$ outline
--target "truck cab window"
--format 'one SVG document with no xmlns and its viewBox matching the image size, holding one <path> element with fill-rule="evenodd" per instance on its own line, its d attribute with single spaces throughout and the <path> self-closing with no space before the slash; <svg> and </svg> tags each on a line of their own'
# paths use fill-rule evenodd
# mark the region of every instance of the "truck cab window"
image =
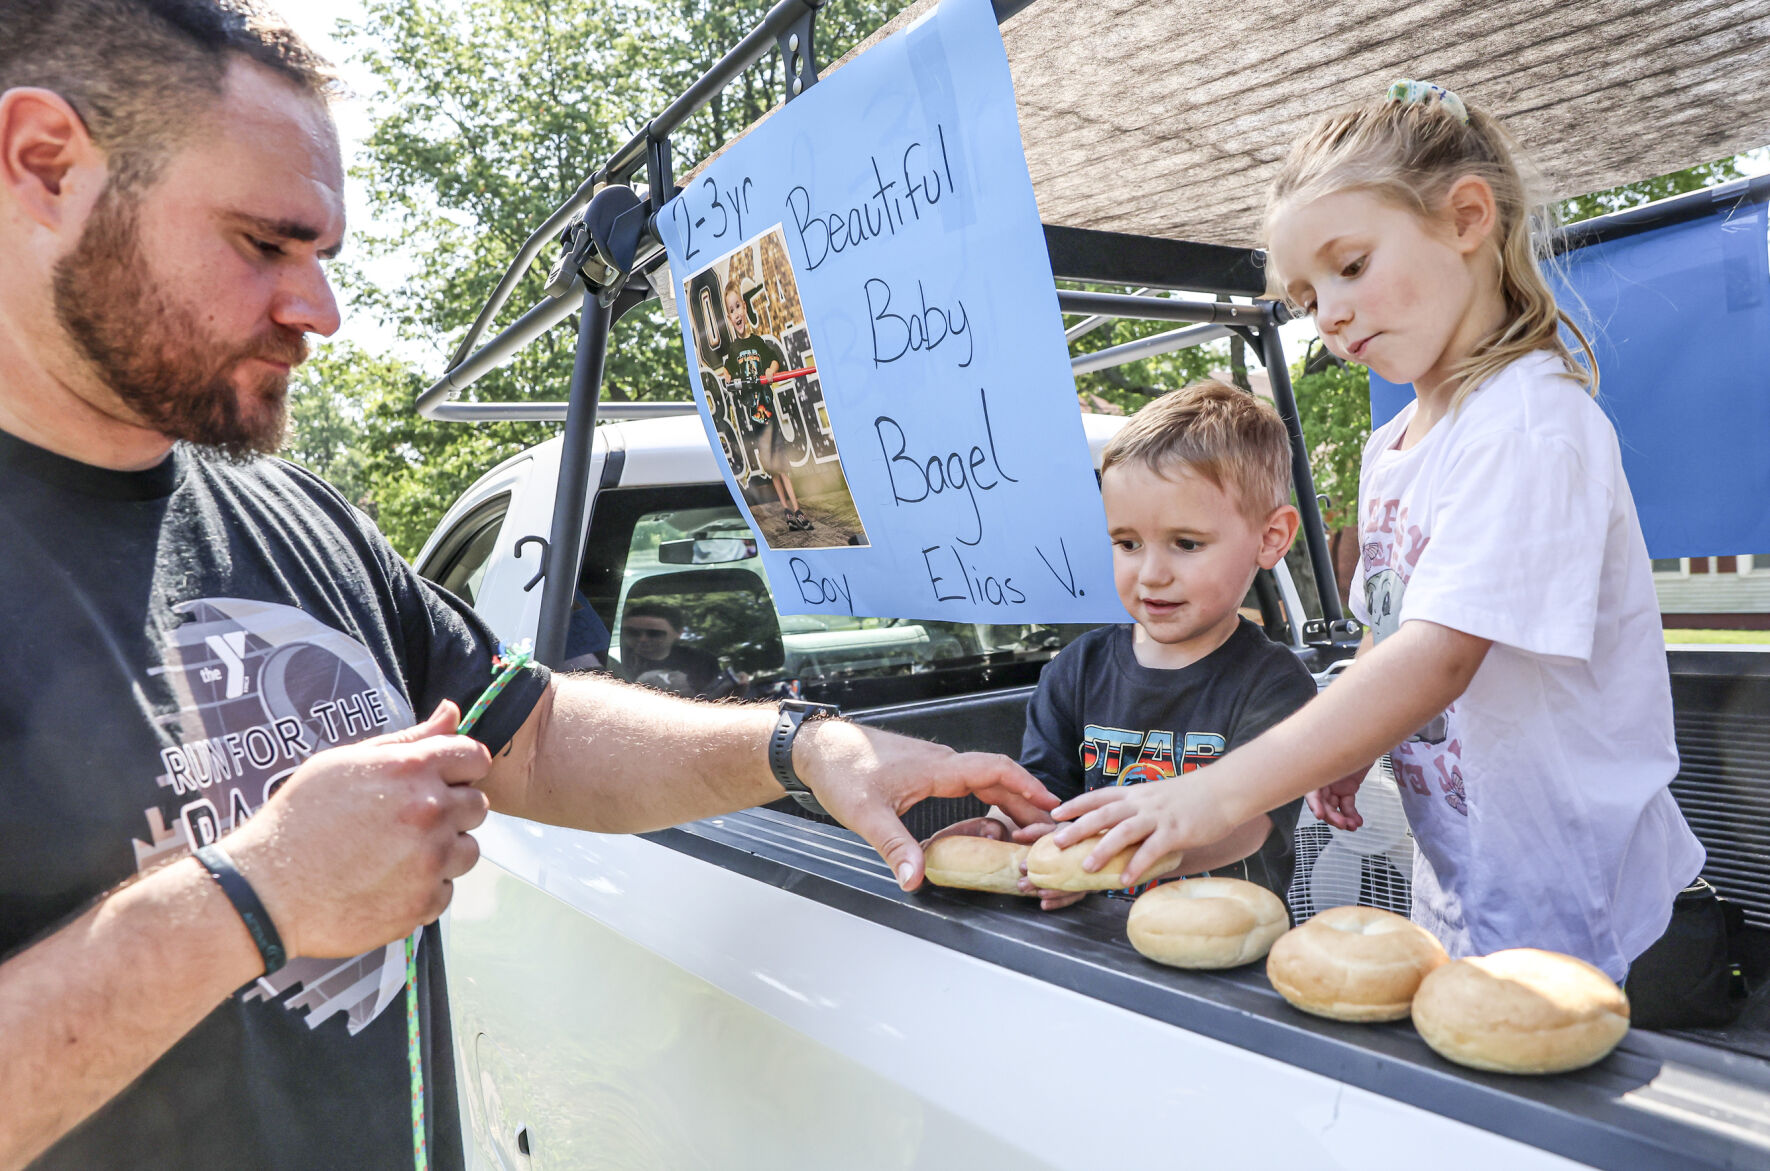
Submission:
<svg viewBox="0 0 1770 1171">
<path fill-rule="evenodd" d="M 651 673 L 653 683 L 684 694 L 762 697 L 797 688 L 807 696 L 849 705 L 862 693 L 872 703 L 888 697 L 911 700 L 951 690 L 951 672 L 971 671 L 1022 674 L 1026 684 L 1036 681 L 1038 668 L 1092 624 L 995 624 L 821 614 L 781 614 L 762 575 L 757 539 L 733 504 L 689 507 L 643 512 L 632 523 L 610 651 L 629 680 Z"/>
<path fill-rule="evenodd" d="M 433 555 L 419 571 L 422 576 L 461 598 L 470 605 L 474 604 L 482 581 L 496 546 L 496 541 L 509 505 L 509 494 L 504 494 L 476 508 L 459 522 L 449 535 L 439 542 Z"/>
</svg>

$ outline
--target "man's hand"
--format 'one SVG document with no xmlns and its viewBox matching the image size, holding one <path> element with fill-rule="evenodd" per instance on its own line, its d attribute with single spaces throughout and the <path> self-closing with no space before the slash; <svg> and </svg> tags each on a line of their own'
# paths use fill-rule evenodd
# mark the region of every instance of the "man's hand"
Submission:
<svg viewBox="0 0 1770 1171">
<path fill-rule="evenodd" d="M 1367 769 L 1355 772 L 1308 794 L 1306 800 L 1309 809 L 1319 820 L 1338 828 L 1355 832 L 1363 825 L 1363 819 L 1355 807 L 1356 792 L 1367 774 Z"/>
<path fill-rule="evenodd" d="M 1025 826 L 1013 827 L 1005 821 L 989 815 L 957 822 L 940 830 L 922 843 L 924 851 L 934 841 L 947 836 L 958 835 L 978 836 L 1001 841 L 1012 841 L 1018 844 L 1030 844 L 1055 829 L 1057 825 L 1046 816 Z M 1074 904 L 1084 898 L 1087 892 L 1074 892 L 1036 888 L 1026 876 L 1026 867 L 1022 861 L 1020 886 L 1021 892 L 1039 897 L 1041 909 L 1054 910 Z"/>
<path fill-rule="evenodd" d="M 298 769 L 253 818 L 222 841 L 263 902 L 290 954 L 344 959 L 410 934 L 417 925 L 434 921 L 449 904 L 453 881 L 478 861 L 478 845 L 468 833 L 485 821 L 488 799 L 472 785 L 490 770 L 491 756 L 480 742 L 454 734 L 460 717 L 454 703 L 445 701 L 427 721 L 406 730 L 315 754 Z"/>
<path fill-rule="evenodd" d="M 1144 873 L 1166 856 L 1207 846 L 1227 838 L 1241 823 L 1218 806 L 1215 787 L 1203 780 L 1187 783 L 1161 782 L 1097 788 L 1059 806 L 1052 814 L 1057 821 L 1069 821 L 1056 830 L 1056 843 L 1063 848 L 1096 834 L 1106 835 L 1084 862 L 1084 869 L 1093 873 L 1125 848 L 1142 843 L 1123 872 L 1124 886 L 1131 887 L 1151 876 Z M 1213 781 L 1226 766 L 1228 757 L 1205 770 Z"/>
<path fill-rule="evenodd" d="M 913 890 L 923 881 L 923 849 L 901 822 L 900 815 L 922 798 L 975 795 L 1022 824 L 1044 819 L 1057 800 L 1039 782 L 1006 755 L 956 752 L 951 748 L 839 720 L 817 720 L 804 723 L 794 743 L 794 768 L 833 817 L 866 839 L 889 864 L 902 889 Z"/>
</svg>

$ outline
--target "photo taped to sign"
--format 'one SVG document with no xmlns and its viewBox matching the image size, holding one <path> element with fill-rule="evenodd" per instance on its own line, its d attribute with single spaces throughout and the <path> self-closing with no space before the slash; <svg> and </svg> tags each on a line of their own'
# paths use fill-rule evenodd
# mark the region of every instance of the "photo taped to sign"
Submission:
<svg viewBox="0 0 1770 1171">
<path fill-rule="evenodd" d="M 870 544 L 842 466 L 793 268 L 781 226 L 776 224 L 683 280 L 702 399 L 733 477 L 769 549 L 866 547 Z"/>
</svg>

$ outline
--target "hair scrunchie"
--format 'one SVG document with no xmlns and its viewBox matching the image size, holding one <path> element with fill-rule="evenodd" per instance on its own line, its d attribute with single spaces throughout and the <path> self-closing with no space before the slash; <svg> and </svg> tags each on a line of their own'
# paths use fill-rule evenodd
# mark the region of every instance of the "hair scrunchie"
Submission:
<svg viewBox="0 0 1770 1171">
<path fill-rule="evenodd" d="M 1469 114 L 1467 108 L 1460 97 L 1452 91 L 1434 83 L 1409 79 L 1400 79 L 1393 82 L 1388 89 L 1387 97 L 1404 105 L 1420 103 L 1434 98 L 1454 117 L 1462 124 L 1469 125 Z"/>
</svg>

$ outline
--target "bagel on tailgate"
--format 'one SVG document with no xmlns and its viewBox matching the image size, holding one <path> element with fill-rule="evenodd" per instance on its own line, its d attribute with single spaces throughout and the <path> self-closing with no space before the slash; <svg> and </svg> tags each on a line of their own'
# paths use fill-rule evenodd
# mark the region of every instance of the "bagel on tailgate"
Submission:
<svg viewBox="0 0 1770 1171">
<path fill-rule="evenodd" d="M 1400 1020 L 1407 1017 L 1415 994 L 1425 976 L 1450 961 L 1442 945 L 1426 930 L 1391 912 L 1363 906 L 1344 906 L 1327 909 L 1280 938 L 1271 948 L 1267 969 L 1270 982 L 1293 1006 L 1312 1014 L 1338 1020 L 1360 1022 Z"/>
<path fill-rule="evenodd" d="M 1032 845 L 1027 857 L 1027 875 L 1038 888 L 1068 891 L 1104 891 L 1124 888 L 1123 871 L 1136 852 L 1137 846 L 1128 847 L 1115 855 L 1097 872 L 1090 873 L 1083 869 L 1083 862 L 1101 842 L 1104 835 L 1095 835 L 1061 849 L 1056 845 L 1053 834 L 1047 834 Z M 1144 874 L 1145 879 L 1161 876 L 1178 864 L 1183 855 L 1175 853 L 1160 860 Z"/>
<path fill-rule="evenodd" d="M 1411 1008 L 1415 1027 L 1430 1047 L 1449 1060 L 1480 1070 L 1518 1074 L 1561 1073 L 1591 1065 L 1610 1053 L 1630 1028 L 1630 1008 L 1624 992 L 1597 968 L 1572 956 L 1522 947 L 1455 961 L 1437 969 L 1424 980 Z"/>
<path fill-rule="evenodd" d="M 1273 892 L 1252 882 L 1223 877 L 1201 877 L 1164 884 L 1142 894 L 1134 902 L 1127 921 L 1127 933 L 1136 950 L 1151 960 L 1176 967 L 1195 969 L 1235 968 L 1263 957 L 1289 926 L 1289 916 L 1283 901 Z"/>
<path fill-rule="evenodd" d="M 1021 895 L 1019 884 L 1022 875 L 1022 864 L 1030 850 L 1028 846 L 998 839 L 962 834 L 952 834 L 931 841 L 925 849 L 925 877 L 938 886 L 995 893 Z"/>
</svg>

